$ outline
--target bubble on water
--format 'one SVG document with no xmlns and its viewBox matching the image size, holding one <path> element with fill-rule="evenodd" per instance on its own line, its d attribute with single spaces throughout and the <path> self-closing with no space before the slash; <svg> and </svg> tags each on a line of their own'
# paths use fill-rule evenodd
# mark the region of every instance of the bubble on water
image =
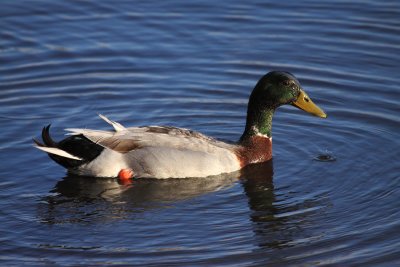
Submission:
<svg viewBox="0 0 400 267">
<path fill-rule="evenodd" d="M 323 162 L 332 162 L 336 161 L 336 157 L 333 154 L 333 153 L 327 150 L 323 151 L 325 152 L 320 152 L 318 155 L 313 158 L 313 160 Z"/>
</svg>

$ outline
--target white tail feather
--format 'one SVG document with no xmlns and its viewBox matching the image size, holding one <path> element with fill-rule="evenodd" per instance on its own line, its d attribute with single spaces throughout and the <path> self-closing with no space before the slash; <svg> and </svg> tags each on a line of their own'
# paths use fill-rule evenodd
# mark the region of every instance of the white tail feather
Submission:
<svg viewBox="0 0 400 267">
<path fill-rule="evenodd" d="M 98 114 L 99 117 L 111 125 L 112 125 L 116 132 L 120 131 L 124 131 L 127 129 L 124 126 L 117 122 L 113 121 L 109 119 L 105 116 L 101 114 Z"/>
<path fill-rule="evenodd" d="M 47 147 L 35 146 L 37 148 L 41 150 L 46 152 L 47 153 L 54 154 L 59 156 L 76 160 L 82 160 L 82 159 L 71 154 L 63 150 L 56 148 L 51 147 Z"/>
<path fill-rule="evenodd" d="M 96 135 L 102 136 L 106 135 L 107 136 L 112 136 L 115 134 L 114 132 L 99 130 L 84 129 L 76 128 L 66 128 L 65 131 L 70 132 L 65 134 L 68 135 L 80 135 L 78 134 L 87 135 L 91 135 L 98 136 Z"/>
</svg>

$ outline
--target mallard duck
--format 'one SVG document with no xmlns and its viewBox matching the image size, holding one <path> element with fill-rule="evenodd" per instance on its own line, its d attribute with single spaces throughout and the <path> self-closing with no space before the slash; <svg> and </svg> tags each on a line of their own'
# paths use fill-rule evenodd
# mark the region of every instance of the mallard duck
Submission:
<svg viewBox="0 0 400 267">
<path fill-rule="evenodd" d="M 291 73 L 279 71 L 272 71 L 261 77 L 250 95 L 248 105 L 246 125 L 243 133 L 237 143 L 226 143 L 192 130 L 168 126 L 126 127 L 102 115 L 98 115 L 113 127 L 115 131 L 109 131 L 71 128 L 66 130 L 71 136 L 56 143 L 50 136 L 49 131 L 50 125 L 42 129 L 42 143 L 34 139 L 35 145 L 38 149 L 48 153 L 51 159 L 66 168 L 70 173 L 87 176 L 100 177 L 117 177 L 121 179 L 140 178 L 171 178 L 204 177 L 237 171 L 250 164 L 268 161 L 272 158 L 272 120 L 275 110 L 281 105 L 290 104 L 311 114 L 326 119 L 326 114 L 316 105 L 312 101 L 302 88 L 298 80 Z"/>
</svg>

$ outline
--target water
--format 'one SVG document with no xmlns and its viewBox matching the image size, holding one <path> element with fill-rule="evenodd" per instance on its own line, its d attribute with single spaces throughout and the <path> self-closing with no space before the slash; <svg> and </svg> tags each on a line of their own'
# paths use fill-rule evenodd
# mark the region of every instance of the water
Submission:
<svg viewBox="0 0 400 267">
<path fill-rule="evenodd" d="M 6 266 L 36 265 L 85 266 L 95 265 L 200 266 L 400 266 L 400 214 L 398 202 L 400 193 L 399 120 L 400 5 L 398 1 L 287 1 L 275 2 L 255 1 L 222 3 L 217 1 L 186 2 L 78 1 L 4 1 L 0 10 L 0 193 L 0 264 Z M 237 141 L 243 130 L 248 96 L 257 80 L 269 70 L 286 70 L 296 75 L 313 100 L 327 112 L 328 120 L 317 119 L 291 107 L 281 107 L 274 118 L 274 162 L 249 169 L 242 175 L 235 173 L 214 179 L 158 180 L 134 181 L 133 185 L 123 185 L 114 180 L 99 180 L 65 176 L 65 171 L 32 146 L 31 137 L 38 137 L 43 126 L 52 122 L 54 136 L 60 140 L 65 127 L 110 128 L 95 115 L 101 113 L 126 125 L 162 124 L 190 128 L 218 138 Z"/>
</svg>

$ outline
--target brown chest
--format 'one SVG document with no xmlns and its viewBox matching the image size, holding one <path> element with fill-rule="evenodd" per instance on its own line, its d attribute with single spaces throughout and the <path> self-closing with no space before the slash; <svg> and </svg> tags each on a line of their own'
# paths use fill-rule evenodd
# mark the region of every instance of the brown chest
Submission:
<svg viewBox="0 0 400 267">
<path fill-rule="evenodd" d="M 240 166 L 243 167 L 249 164 L 264 162 L 270 160 L 272 157 L 272 139 L 267 137 L 257 135 L 249 138 L 247 140 L 243 141 L 239 148 L 236 150 L 236 154 L 240 162 Z"/>
</svg>

